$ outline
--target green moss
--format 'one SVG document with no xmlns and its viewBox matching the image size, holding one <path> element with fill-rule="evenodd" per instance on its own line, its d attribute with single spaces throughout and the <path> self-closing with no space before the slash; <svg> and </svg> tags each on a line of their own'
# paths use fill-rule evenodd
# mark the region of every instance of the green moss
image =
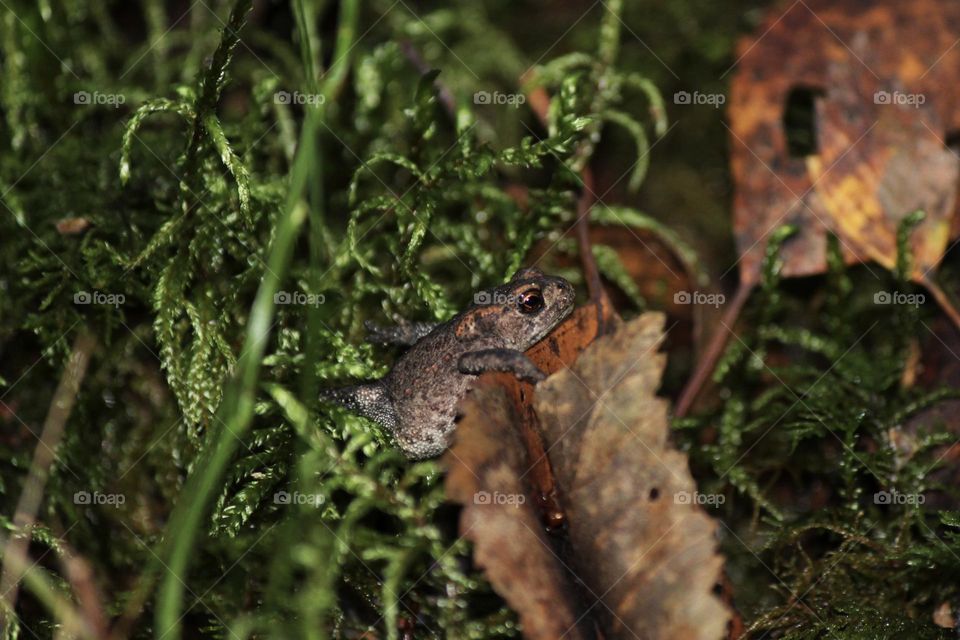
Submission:
<svg viewBox="0 0 960 640">
<path fill-rule="evenodd" d="M 724 493 L 722 537 L 737 600 L 753 638 L 771 634 L 790 639 L 830 637 L 851 638 L 948 637 L 931 622 L 935 606 L 955 599 L 958 571 L 956 522 L 933 506 L 957 500 L 957 488 L 939 480 L 945 446 L 955 439 L 939 420 L 910 421 L 923 410 L 957 394 L 948 388 L 931 392 L 902 388 L 901 377 L 920 318 L 919 310 L 873 304 L 877 283 L 864 266 L 852 271 L 841 269 L 838 243 L 830 242 L 832 271 L 823 288 L 842 293 L 844 310 L 835 306 L 841 296 L 827 295 L 811 311 L 809 291 L 792 292 L 778 281 L 777 245 L 772 241 L 764 269 L 766 281 L 746 312 L 754 323 L 732 343 L 717 373 L 723 403 L 708 415 L 678 423 L 703 491 Z M 908 284 L 890 274 L 880 289 L 907 291 Z M 707 444 L 697 440 L 712 424 L 716 434 Z"/>
<path fill-rule="evenodd" d="M 648 152 L 669 129 L 659 87 L 670 93 L 676 68 L 692 79 L 727 68 L 736 27 L 727 10 L 696 2 L 670 4 L 663 27 L 649 30 L 656 57 L 633 35 L 650 3 L 598 5 L 557 44 L 553 41 L 578 18 L 495 1 L 422 9 L 385 2 L 322 2 L 197 4 L 181 17 L 159 0 L 132 7 L 107 2 L 17 3 L 0 20 L 0 204 L 0 350 L 2 527 L 7 533 L 35 442 L 26 426 L 41 425 L 75 333 L 86 328 L 100 343 L 48 482 L 30 554 L 46 558 L 20 599 L 18 614 L 31 631 L 51 635 L 71 588 L 52 560 L 67 553 L 60 536 L 93 565 L 109 616 L 132 620 L 133 636 L 356 637 L 368 630 L 391 639 L 412 625 L 417 637 L 489 638 L 519 636 L 516 619 L 471 564 L 435 462 L 409 464 L 371 422 L 316 403 L 318 387 L 384 375 L 394 354 L 362 342 L 364 319 L 448 319 L 481 286 L 506 279 L 541 240 L 571 258 L 577 247 L 567 234 L 586 165 L 636 188 L 659 168 Z M 956 393 L 901 388 L 903 366 L 930 310 L 871 304 L 878 283 L 844 267 L 834 241 L 828 277 L 797 286 L 780 280 L 778 249 L 786 230 L 773 235 L 760 286 L 716 374 L 722 392 L 713 411 L 675 425 L 704 491 L 724 492 L 728 499 L 718 513 L 736 601 L 755 637 L 938 637 L 929 614 L 940 602 L 957 600 L 958 517 L 930 505 L 874 504 L 878 490 L 957 498 L 938 473 L 946 427 L 923 423 L 906 456 L 891 438 L 916 414 Z M 661 235 L 702 287 L 703 261 L 676 232 L 645 215 L 626 191 L 595 210 L 596 223 L 639 227 Z M 539 64 L 522 91 L 545 86 L 552 98 L 545 126 L 520 101 L 520 78 L 532 60 Z M 595 247 L 601 271 L 640 307 L 645 304 L 611 249 Z M 725 164 L 722 143 L 691 146 L 686 167 Z M 884 288 L 907 292 L 906 225 L 900 235 L 901 261 Z M 92 508 L 73 500 L 78 491 L 124 495 L 124 504 Z M 81 235 L 60 234 L 56 223 L 66 218 L 84 218 L 90 225 Z M 722 206 L 697 197 L 684 219 Z M 535 17 L 557 32 L 515 33 Z M 79 304 L 83 292 L 115 304 Z M 683 129 L 700 137 L 699 113 Z M 13 623 L 5 637 L 30 636 Z"/>
<path fill-rule="evenodd" d="M 502 280 L 520 265 L 533 244 L 571 222 L 579 171 L 589 159 L 604 118 L 626 128 L 644 153 L 648 134 L 626 99 L 633 92 L 657 107 L 656 133 L 662 133 L 663 108 L 654 86 L 637 74 L 624 75 L 613 66 L 621 25 L 607 10 L 596 51 L 582 54 L 576 74 L 545 66 L 538 80 L 557 93 L 546 132 L 516 105 L 475 101 L 478 90 L 522 101 L 516 85 L 528 59 L 479 7 L 413 13 L 351 2 L 335 7 L 303 0 L 267 19 L 242 0 L 225 7 L 195 6 L 176 24 L 164 2 L 145 2 L 142 17 L 123 16 L 105 3 L 21 4 L 3 19 L 3 158 L 1 162 L 3 259 L 2 340 L 10 405 L 26 423 L 39 423 L 73 334 L 84 327 L 100 337 L 100 346 L 51 477 L 34 545 L 62 554 L 51 531 L 68 530 L 68 540 L 95 566 L 111 616 L 132 614 L 137 635 L 179 636 L 183 627 L 216 635 L 344 637 L 372 627 L 395 639 L 402 623 L 466 639 L 516 635 L 516 620 L 469 564 L 467 544 L 454 533 L 455 514 L 445 502 L 437 463 L 407 464 L 374 424 L 316 404 L 317 388 L 384 374 L 391 354 L 362 343 L 362 320 L 396 315 L 443 319 L 455 313 L 479 286 Z M 2 443 L 2 496 L 12 514 L 32 443 Z M 124 505 L 100 509 L 74 503 L 76 491 L 123 494 Z M 41 629 L 54 619 L 27 592 L 21 601 L 31 629 Z M 80 235 L 61 235 L 55 224 L 65 218 L 84 218 L 90 226 Z M 80 293 L 115 305 L 74 303 Z M 516 185 L 528 190 L 523 206 L 510 190 Z M 645 156 L 633 173 L 634 186 L 642 179 Z M 51 588 L 70 593 L 60 579 Z"/>
</svg>

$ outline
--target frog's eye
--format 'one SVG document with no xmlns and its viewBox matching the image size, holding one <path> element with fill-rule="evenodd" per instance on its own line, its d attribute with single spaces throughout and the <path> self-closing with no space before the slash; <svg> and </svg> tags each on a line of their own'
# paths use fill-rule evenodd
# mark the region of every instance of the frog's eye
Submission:
<svg viewBox="0 0 960 640">
<path fill-rule="evenodd" d="M 536 313 L 544 308 L 544 300 L 540 290 L 529 290 L 519 295 L 518 304 L 519 311 L 524 314 L 531 314 Z"/>
</svg>

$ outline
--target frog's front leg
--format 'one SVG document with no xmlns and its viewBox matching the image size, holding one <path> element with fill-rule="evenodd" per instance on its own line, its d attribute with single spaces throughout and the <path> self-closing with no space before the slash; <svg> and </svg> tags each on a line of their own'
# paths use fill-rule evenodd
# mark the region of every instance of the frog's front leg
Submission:
<svg viewBox="0 0 960 640">
<path fill-rule="evenodd" d="M 504 348 L 495 348 L 468 352 L 459 358 L 458 367 L 461 373 L 467 374 L 478 375 L 488 371 L 496 371 L 512 373 L 519 379 L 536 384 L 547 377 L 523 352 Z"/>
<path fill-rule="evenodd" d="M 365 321 L 364 325 L 367 331 L 367 341 L 379 344 L 406 346 L 411 346 L 431 332 L 437 325 L 436 323 L 424 322 L 402 322 L 396 325 L 386 327 L 378 325 L 370 321 Z"/>
</svg>

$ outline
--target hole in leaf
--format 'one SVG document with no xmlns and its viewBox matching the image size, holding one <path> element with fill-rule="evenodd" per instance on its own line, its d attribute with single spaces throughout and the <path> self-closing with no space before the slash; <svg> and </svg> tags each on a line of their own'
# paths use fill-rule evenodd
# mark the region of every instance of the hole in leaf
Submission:
<svg viewBox="0 0 960 640">
<path fill-rule="evenodd" d="M 792 88 L 788 95 L 784 106 L 783 121 L 783 128 L 786 137 L 789 157 L 800 158 L 817 154 L 816 101 L 824 95 L 823 90 L 813 87 L 800 86 Z"/>
<path fill-rule="evenodd" d="M 650 501 L 656 501 L 659 497 L 660 493 L 659 488 L 655 487 L 651 489 L 650 488 L 649 497 Z"/>
<path fill-rule="evenodd" d="M 956 155 L 960 156 L 960 130 L 952 130 L 947 132 L 944 138 L 944 141 L 946 148 Z"/>
</svg>

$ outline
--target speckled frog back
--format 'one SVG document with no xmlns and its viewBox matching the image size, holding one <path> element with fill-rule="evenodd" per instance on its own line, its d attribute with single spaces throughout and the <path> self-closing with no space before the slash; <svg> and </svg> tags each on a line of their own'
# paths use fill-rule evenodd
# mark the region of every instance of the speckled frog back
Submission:
<svg viewBox="0 0 960 640">
<path fill-rule="evenodd" d="M 482 335 L 466 341 L 459 339 L 453 329 L 461 320 L 462 313 L 446 323 L 439 325 L 429 334 L 416 343 L 382 380 L 397 417 L 397 423 L 406 427 L 396 431 L 403 448 L 433 450 L 445 448 L 449 433 L 453 430 L 457 406 L 477 376 L 460 373 L 458 363 L 463 354 L 478 350 L 505 347 L 505 339 L 496 335 Z"/>
</svg>

